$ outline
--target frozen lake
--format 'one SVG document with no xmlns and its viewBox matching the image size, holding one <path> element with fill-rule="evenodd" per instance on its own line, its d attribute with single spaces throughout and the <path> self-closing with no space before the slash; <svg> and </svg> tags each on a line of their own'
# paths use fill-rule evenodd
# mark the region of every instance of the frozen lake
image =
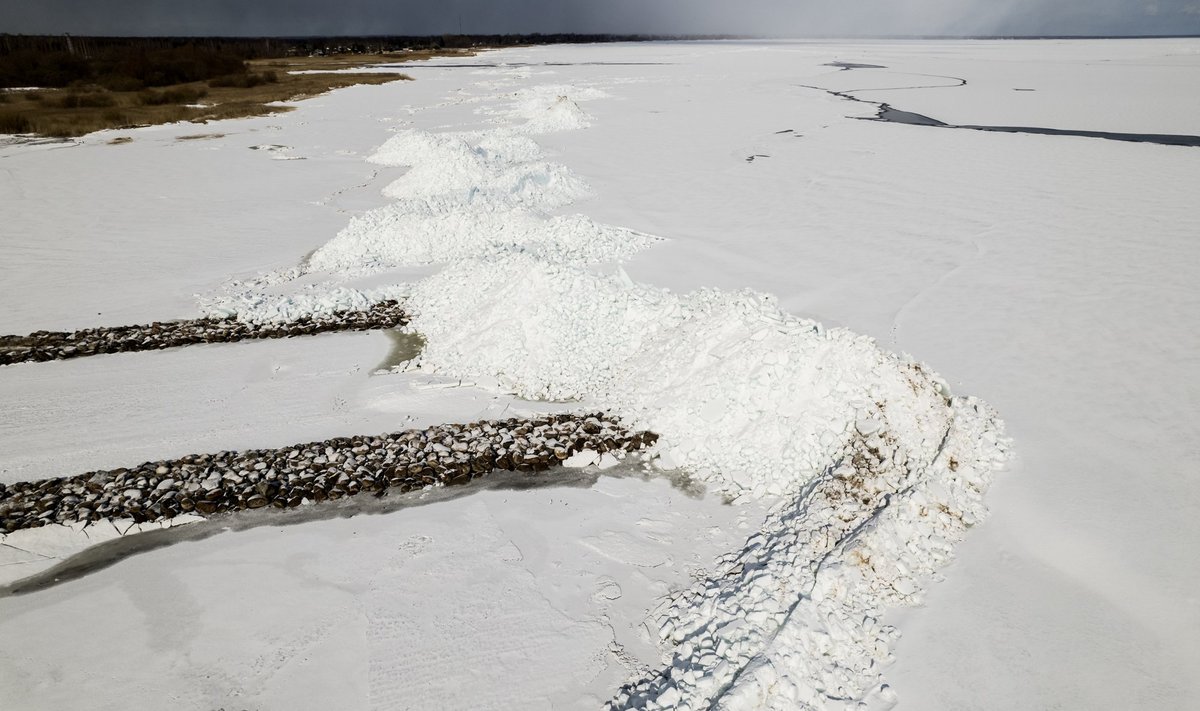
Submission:
<svg viewBox="0 0 1200 711">
<path fill-rule="evenodd" d="M 278 446 L 318 438 L 596 405 L 614 408 L 664 433 L 658 464 L 686 464 L 709 484 L 699 499 L 660 476 L 586 478 L 587 487 L 493 490 L 386 513 L 238 529 L 133 555 L 86 576 L 0 602 L 1 663 L 0 695 L 16 708 L 245 707 L 599 708 L 627 681 L 655 677 L 674 656 L 701 671 L 656 689 L 721 708 L 844 708 L 842 697 L 876 708 L 1188 708 L 1199 695 L 1200 489 L 1195 478 L 1200 394 L 1200 149 L 1104 136 L 1200 136 L 1200 39 L 669 43 L 522 48 L 421 65 L 414 81 L 348 89 L 302 102 L 289 114 L 197 126 L 172 125 L 92 135 L 70 144 L 0 146 L 0 333 L 192 318 L 211 306 L 264 310 L 339 298 L 331 289 L 408 289 L 430 346 L 422 370 L 376 374 L 393 344 L 375 332 L 0 367 L 0 482 L 64 475 L 217 449 Z M 831 549 L 820 548 L 817 508 L 787 508 L 812 471 L 830 464 L 828 434 L 870 437 L 878 422 L 924 467 L 912 490 L 963 508 L 933 530 L 886 503 Z M 944 470 L 935 369 L 953 395 L 982 397 L 1005 421 L 1012 452 L 984 497 L 986 467 Z M 723 692 L 701 638 L 745 645 L 752 670 Z M 754 633 L 734 633 L 720 604 L 667 606 L 695 585 L 739 606 Z M 957 127 L 1033 127 L 1047 131 L 951 130 L 873 120 L 882 104 Z M 769 548 L 759 585 L 728 583 L 730 558 Z M 986 460 L 996 437 L 985 418 L 949 444 Z M 46 570 L 54 557 L 6 546 L 0 568 Z M 698 630 L 688 649 L 661 640 L 663 618 Z"/>
</svg>

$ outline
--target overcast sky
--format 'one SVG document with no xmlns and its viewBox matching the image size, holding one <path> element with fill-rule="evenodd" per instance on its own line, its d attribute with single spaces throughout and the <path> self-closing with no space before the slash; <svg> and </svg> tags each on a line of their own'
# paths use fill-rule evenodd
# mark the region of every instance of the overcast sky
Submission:
<svg viewBox="0 0 1200 711">
<path fill-rule="evenodd" d="M 917 34 L 1200 34 L 1200 0 L 423 0 L 0 0 L 0 32 L 33 34 L 150 35 L 289 35 L 436 34 L 458 32 L 488 34 L 544 32 L 690 34 L 745 34 L 775 36 Z"/>
</svg>

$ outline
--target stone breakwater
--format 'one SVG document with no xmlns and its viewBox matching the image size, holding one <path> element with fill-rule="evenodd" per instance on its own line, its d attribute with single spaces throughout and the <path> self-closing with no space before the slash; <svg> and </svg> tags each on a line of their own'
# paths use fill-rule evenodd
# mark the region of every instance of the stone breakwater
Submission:
<svg viewBox="0 0 1200 711">
<path fill-rule="evenodd" d="M 394 328 L 404 325 L 408 319 L 399 302 L 388 300 L 376 303 L 369 309 L 308 316 L 285 322 L 257 323 L 240 321 L 235 318 L 210 318 L 154 323 L 147 325 L 90 328 L 73 332 L 38 331 L 27 336 L 0 336 L 0 365 L 68 359 L 99 354 L 153 350 L 204 343 L 220 343 L 254 339 L 282 338 L 338 331 L 357 331 Z"/>
<path fill-rule="evenodd" d="M 138 523 L 163 521 L 182 514 L 212 515 L 223 512 L 266 507 L 287 508 L 371 492 L 381 496 L 389 492 L 402 493 L 430 486 L 465 483 L 497 469 L 538 472 L 560 464 L 571 456 L 586 451 L 617 456 L 652 445 L 658 436 L 648 432 L 631 432 L 606 415 L 561 414 L 530 420 L 483 421 L 469 424 L 449 424 L 377 436 L 342 437 L 289 447 L 191 455 L 169 461 L 147 462 L 137 466 L 0 486 L 0 534 L 52 524 L 81 524 L 108 519 L 131 519 Z"/>
</svg>

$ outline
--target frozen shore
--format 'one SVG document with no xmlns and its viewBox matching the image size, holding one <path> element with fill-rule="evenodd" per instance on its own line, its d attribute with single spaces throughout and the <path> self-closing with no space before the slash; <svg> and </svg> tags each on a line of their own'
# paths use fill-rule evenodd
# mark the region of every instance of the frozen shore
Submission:
<svg viewBox="0 0 1200 711">
<path fill-rule="evenodd" d="M 407 367 L 370 377 L 317 372 L 303 382 L 337 386 L 329 401 L 297 394 L 298 420 L 268 397 L 247 407 L 274 420 L 260 436 L 248 420 L 223 436 L 277 439 L 291 427 L 335 428 L 415 402 L 417 418 L 447 421 L 484 409 L 608 407 L 628 425 L 662 434 L 651 460 L 663 472 L 683 468 L 710 493 L 696 502 L 646 482 L 600 481 L 591 489 L 533 495 L 503 509 L 494 491 L 376 520 L 311 521 L 281 537 L 262 530 L 154 551 L 67 585 L 5 601 L 0 633 L 38 640 L 1 666 L 0 685 L 33 708 L 72 701 L 50 675 L 82 684 L 112 667 L 74 642 L 71 629 L 97 600 L 111 604 L 114 625 L 168 614 L 147 592 L 171 589 L 189 608 L 167 655 L 148 631 L 130 633 L 122 662 L 155 668 L 159 693 L 189 685 L 183 704 L 272 704 L 305 697 L 347 707 L 385 708 L 418 698 L 474 707 L 765 708 L 1082 706 L 1113 709 L 1140 697 L 1168 707 L 1191 697 L 1185 670 L 1197 647 L 1182 630 L 1200 614 L 1184 593 L 1196 574 L 1175 564 L 1196 546 L 1195 501 L 1174 451 L 1195 446 L 1185 403 L 1170 372 L 1197 338 L 1188 267 L 1198 216 L 1186 193 L 1198 176 L 1192 149 L 1057 136 L 948 131 L 856 120 L 873 112 L 798 84 L 880 98 L 957 124 L 1062 126 L 1106 132 L 1185 133 L 1190 97 L 1155 89 L 1195 70 L 1195 41 L 1116 43 L 733 43 L 513 49 L 440 69 L 432 62 L 414 83 L 327 96 L 279 120 L 279 142 L 338 164 L 337 218 L 298 226 L 294 241 L 270 240 L 270 259 L 227 258 L 196 271 L 193 310 L 239 305 L 252 321 L 331 288 L 397 293 L 425 347 Z M 0 467 L 29 469 L 56 458 L 38 430 L 37 389 L 68 398 L 49 382 L 27 389 L 13 374 L 32 367 L 105 378 L 104 368 L 62 363 L 0 369 L 0 389 L 22 393 Z M 111 265 L 91 272 L 63 266 L 63 299 L 47 298 L 45 311 L 78 327 L 93 318 L 70 300 L 121 271 Z M 329 188 L 304 160 L 270 164 L 304 201 Z M 221 601 L 237 593 L 285 599 L 286 617 L 248 618 Z M 249 591 L 176 568 L 193 549 L 218 572 L 235 568 L 258 584 Z M 301 375 L 279 355 L 255 363 L 247 392 Z M 476 660 L 466 681 L 436 665 L 404 669 L 411 654 Z M 1156 105 L 1156 111 L 1083 112 L 1100 85 L 1120 106 Z M 158 276 L 106 300 L 131 314 Z M 213 142 L 214 151 L 257 140 L 260 120 Z M 67 163 L 71 150 L 8 157 L 28 166 Z M 215 368 L 186 390 L 194 395 L 224 380 Z M 161 141 L 141 159 L 152 166 L 177 145 Z M 168 353 L 135 354 L 156 374 Z M 1125 645 L 1142 651 L 1132 664 L 1112 665 Z M 311 339 L 311 355 L 335 351 L 333 339 Z M 266 175 L 241 152 L 247 180 Z M 1078 68 L 1101 54 L 1117 60 L 1102 68 Z M 168 432 L 169 423 L 141 421 L 146 433 Z M 985 499 L 994 470 L 1012 469 Z M 98 445 L 75 460 L 115 456 Z M 62 415 L 85 432 L 90 414 Z M 966 77 L 966 84 L 928 81 L 929 75 Z M 134 221 L 176 214 L 168 204 Z M 165 245 L 149 263 L 176 260 Z M 836 61 L 875 66 L 840 72 Z M 50 251 L 29 263 L 60 262 Z"/>
</svg>

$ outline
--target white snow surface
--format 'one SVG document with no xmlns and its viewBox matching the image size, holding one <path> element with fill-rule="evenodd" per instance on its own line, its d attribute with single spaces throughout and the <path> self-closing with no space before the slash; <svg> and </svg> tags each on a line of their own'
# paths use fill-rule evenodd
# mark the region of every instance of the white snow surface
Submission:
<svg viewBox="0 0 1200 711">
<path fill-rule="evenodd" d="M 437 705 L 447 692 L 389 669 L 420 653 L 455 655 L 536 629 L 554 673 L 526 675 L 534 653 L 521 643 L 486 659 L 488 674 L 456 679 L 481 707 L 754 708 L 1184 708 L 1195 696 L 1197 602 L 1198 499 L 1187 467 L 1195 454 L 1195 366 L 1199 216 L 1190 192 L 1200 179 L 1196 150 L 1080 138 L 983 133 L 858 121 L 874 111 L 810 87 L 852 91 L 948 122 L 1195 134 L 1197 40 L 1085 42 L 689 43 L 517 49 L 479 56 L 480 70 L 422 65 L 417 82 L 381 87 L 371 114 L 394 117 L 373 153 L 353 134 L 373 188 L 392 203 L 358 197 L 307 259 L 317 231 L 305 226 L 288 265 L 282 242 L 251 278 L 245 260 L 223 284 L 203 269 L 203 309 L 263 320 L 403 294 L 427 343 L 414 371 L 350 384 L 365 407 L 418 378 L 478 384 L 501 404 L 517 396 L 606 407 L 664 436 L 653 455 L 660 471 L 681 467 L 751 512 L 771 507 L 757 532 L 698 535 L 727 513 L 658 498 L 673 523 L 623 525 L 638 510 L 637 491 L 603 486 L 571 500 L 594 507 L 584 548 L 611 562 L 655 572 L 643 582 L 661 603 L 646 618 L 649 596 L 597 608 L 555 587 L 578 551 L 554 553 L 552 566 L 526 566 L 530 548 L 571 540 L 571 528 L 523 496 L 512 513 L 532 535 L 497 534 L 469 498 L 425 508 L 444 515 L 456 537 L 422 583 L 383 553 L 406 534 L 388 516 L 348 569 L 326 535 L 345 537 L 353 522 L 309 522 L 315 560 L 280 538 L 255 535 L 256 561 L 285 560 L 263 595 L 312 584 L 362 612 L 323 614 L 333 598 L 287 593 L 296 610 L 319 619 L 285 640 L 255 624 L 244 670 L 213 664 L 202 648 L 240 616 L 210 582 L 192 578 L 182 586 L 201 601 L 188 658 L 201 658 L 230 696 L 264 704 L 298 697 L 372 709 L 405 702 Z M 0 633 L 34 641 L 1 684 L 32 709 L 70 703 L 48 682 L 103 663 L 84 653 L 59 664 L 40 600 L 77 626 L 91 607 L 63 587 L 10 602 Z M 336 661 L 366 640 L 367 658 L 341 698 L 325 687 L 294 697 L 287 684 L 338 663 L 275 662 L 279 648 Z M 448 602 L 437 581 L 456 584 L 455 562 L 481 567 L 489 587 L 535 601 L 537 616 L 518 615 L 495 596 L 470 597 L 468 612 Z M 659 553 L 691 538 L 727 552 L 680 575 Z M 113 569 L 84 585 L 113 604 L 118 619 L 160 615 L 154 604 L 120 602 Z M 142 582 L 187 552 L 166 549 L 136 565 Z M 955 391 L 984 394 L 1007 417 L 1020 456 L 1009 463 L 1005 429 L 989 405 Z M 997 514 L 958 544 L 984 517 L 992 472 L 1007 461 L 1013 470 L 988 498 Z M 568 575 L 597 585 L 592 605 L 617 593 L 580 563 Z M 414 609 L 454 621 L 407 635 Z M 59 162 L 66 152 L 32 148 L 4 160 Z M 10 442 L 36 441 L 36 417 L 11 427 Z M 66 299 L 47 300 L 53 318 L 83 320 Z M 472 553 L 481 535 L 485 551 L 518 550 L 493 566 Z M 87 288 L 116 267 L 66 272 Z M 886 65 L 884 69 L 842 71 L 824 65 L 834 60 Z M 130 644 L 130 658 L 166 658 L 141 641 Z M 338 93 L 306 115 L 337 117 Z M 221 690 L 205 686 L 191 700 L 212 705 Z M 217 537 L 205 543 L 214 567 L 225 554 Z M 452 649 L 436 641 L 458 633 L 468 645 Z M 419 405 L 428 413 L 450 412 L 434 398 Z M 264 402 L 249 407 L 278 416 L 286 410 Z M 573 464 L 611 465 L 581 454 Z M 594 621 L 612 636 L 584 633 Z"/>
<path fill-rule="evenodd" d="M 564 166 L 546 161 L 539 146 L 521 133 L 586 128 L 590 123 L 554 119 L 576 115 L 571 87 L 557 85 L 516 100 L 505 114 L 516 124 L 472 132 L 401 131 L 371 156 L 371 162 L 408 169 L 383 191 L 398 202 L 358 220 L 309 258 L 308 268 L 351 272 L 440 261 L 450 264 L 415 285 L 406 304 L 414 317 L 409 327 L 427 340 L 417 365 L 430 373 L 490 381 L 521 397 L 544 400 L 589 400 L 662 435 L 660 466 L 687 469 L 733 499 L 783 498 L 783 505 L 760 531 L 771 576 L 752 575 L 719 596 L 724 606 L 704 595 L 680 597 L 671 615 L 660 622 L 674 665 L 688 670 L 687 678 L 660 671 L 617 700 L 616 706 L 700 708 L 750 693 L 756 706 L 785 708 L 867 697 L 880 687 L 880 667 L 869 662 L 885 653 L 877 619 L 889 602 L 903 602 L 919 589 L 914 575 L 930 573 L 949 558 L 944 548 L 985 513 L 978 499 L 1006 455 L 1002 427 L 985 404 L 953 398 L 945 382 L 917 363 L 883 352 L 871 339 L 785 314 L 765 294 L 704 290 L 682 295 L 634 283 L 622 269 L 609 277 L 592 272 L 591 263 L 613 262 L 648 247 L 654 241 L 631 231 L 608 228 L 609 240 L 587 240 L 601 231 L 587 218 L 568 220 L 547 214 L 588 196 L 590 190 Z M 847 616 L 842 643 L 824 647 L 794 630 L 816 625 L 821 611 L 797 605 L 814 585 L 800 571 L 818 569 L 834 549 L 848 548 L 868 560 L 908 539 L 908 561 L 899 574 L 890 568 L 849 568 L 855 575 L 827 571 L 823 581 Z M 746 692 L 751 665 L 772 668 L 774 676 Z M 888 595 L 890 572 L 910 587 L 906 596 Z M 928 527 L 895 512 L 945 517 Z M 889 535 L 860 535 L 886 519 Z M 687 636 L 673 633 L 681 617 L 690 620 Z M 865 470 L 865 451 L 880 460 Z M 703 590 L 712 590 L 721 578 L 709 578 Z M 944 445 L 968 440 L 949 453 Z M 540 98 L 558 96 L 548 109 Z M 742 617 L 754 624 L 729 625 Z"/>
</svg>

